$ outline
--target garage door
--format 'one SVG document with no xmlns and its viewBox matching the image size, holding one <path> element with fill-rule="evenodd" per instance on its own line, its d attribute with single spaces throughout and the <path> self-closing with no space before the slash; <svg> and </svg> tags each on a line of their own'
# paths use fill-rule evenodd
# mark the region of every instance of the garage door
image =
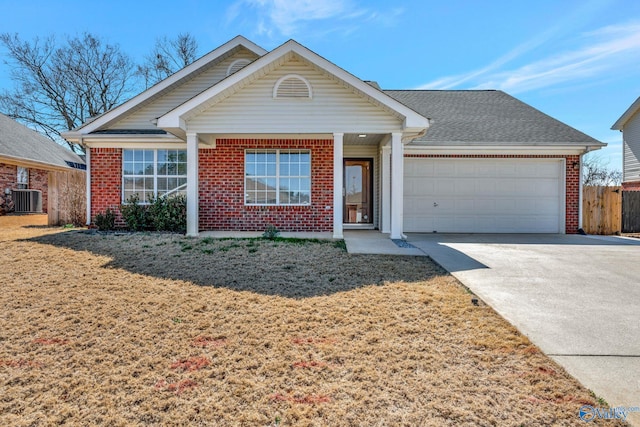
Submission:
<svg viewBox="0 0 640 427">
<path fill-rule="evenodd" d="M 404 203 L 404 230 L 408 232 L 508 233 L 558 233 L 564 230 L 564 198 L 563 161 L 558 159 L 435 159 L 405 158 Z"/>
</svg>

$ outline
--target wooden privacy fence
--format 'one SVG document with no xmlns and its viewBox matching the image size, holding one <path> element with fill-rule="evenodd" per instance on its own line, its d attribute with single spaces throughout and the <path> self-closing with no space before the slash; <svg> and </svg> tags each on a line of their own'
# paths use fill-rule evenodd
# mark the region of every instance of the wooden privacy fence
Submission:
<svg viewBox="0 0 640 427">
<path fill-rule="evenodd" d="M 50 171 L 48 178 L 48 199 L 47 204 L 49 225 L 59 225 L 70 224 L 81 225 L 85 223 L 86 213 L 86 175 L 84 170 L 71 170 L 64 172 L 58 172 Z"/>
<path fill-rule="evenodd" d="M 622 229 L 622 194 L 621 187 L 605 186 L 583 186 L 583 230 L 588 234 L 608 235 L 620 233 Z"/>
</svg>

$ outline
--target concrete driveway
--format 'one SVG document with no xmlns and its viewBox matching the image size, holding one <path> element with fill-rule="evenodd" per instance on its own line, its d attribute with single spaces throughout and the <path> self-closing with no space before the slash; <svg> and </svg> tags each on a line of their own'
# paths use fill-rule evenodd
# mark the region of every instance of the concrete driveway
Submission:
<svg viewBox="0 0 640 427">
<path fill-rule="evenodd" d="M 422 250 L 449 271 L 479 297 L 514 325 L 534 343 L 598 396 L 603 398 L 613 407 L 640 407 L 640 241 L 625 238 L 564 235 L 474 235 L 408 234 L 408 242 Z M 640 411 L 629 415 L 628 421 L 640 427 Z"/>
</svg>

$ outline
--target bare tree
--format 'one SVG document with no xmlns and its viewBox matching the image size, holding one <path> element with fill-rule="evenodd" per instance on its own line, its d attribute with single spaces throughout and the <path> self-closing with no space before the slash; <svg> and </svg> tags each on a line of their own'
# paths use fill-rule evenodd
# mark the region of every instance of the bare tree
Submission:
<svg viewBox="0 0 640 427">
<path fill-rule="evenodd" d="M 197 57 L 198 44 L 194 37 L 189 33 L 181 33 L 174 39 L 170 39 L 166 36 L 157 39 L 154 47 L 151 53 L 146 56 L 143 64 L 137 66 L 137 74 L 142 77 L 145 83 L 145 88 L 148 88 L 195 61 Z"/>
<path fill-rule="evenodd" d="M 582 161 L 583 175 L 583 185 L 588 186 L 617 186 L 621 184 L 622 180 L 622 172 L 618 170 L 612 170 L 607 168 L 607 166 L 601 158 L 597 156 L 584 156 Z"/>
<path fill-rule="evenodd" d="M 11 77 L 15 84 L 14 90 L 4 90 L 0 95 L 0 108 L 9 116 L 37 129 L 57 142 L 62 142 L 61 132 L 71 130 L 83 123 L 88 119 L 109 110 L 127 98 L 131 93 L 133 86 L 134 67 L 129 57 L 120 51 L 119 46 L 106 43 L 95 36 L 87 33 L 74 37 L 68 37 L 62 45 L 57 44 L 55 38 L 51 36 L 43 40 L 37 38 L 32 42 L 21 40 L 18 35 L 0 34 L 0 40 L 8 52 L 8 64 L 12 66 Z M 72 149 L 79 149 L 69 144 Z"/>
</svg>

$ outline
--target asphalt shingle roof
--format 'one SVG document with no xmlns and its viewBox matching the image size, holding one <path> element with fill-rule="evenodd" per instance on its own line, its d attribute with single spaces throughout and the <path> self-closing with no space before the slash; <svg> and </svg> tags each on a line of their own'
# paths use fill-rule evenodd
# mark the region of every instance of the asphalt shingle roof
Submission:
<svg viewBox="0 0 640 427">
<path fill-rule="evenodd" d="M 603 145 L 599 141 L 547 115 L 525 103 L 501 91 L 489 90 L 384 90 L 385 93 L 431 120 L 430 125 L 426 135 L 413 141 L 412 145 L 479 145 L 521 146 L 585 145 Z"/>
<path fill-rule="evenodd" d="M 35 131 L 0 113 L 0 157 L 4 156 L 32 161 L 53 166 L 69 168 L 70 164 L 81 165 L 85 164 L 82 158 L 76 154 Z"/>
</svg>

